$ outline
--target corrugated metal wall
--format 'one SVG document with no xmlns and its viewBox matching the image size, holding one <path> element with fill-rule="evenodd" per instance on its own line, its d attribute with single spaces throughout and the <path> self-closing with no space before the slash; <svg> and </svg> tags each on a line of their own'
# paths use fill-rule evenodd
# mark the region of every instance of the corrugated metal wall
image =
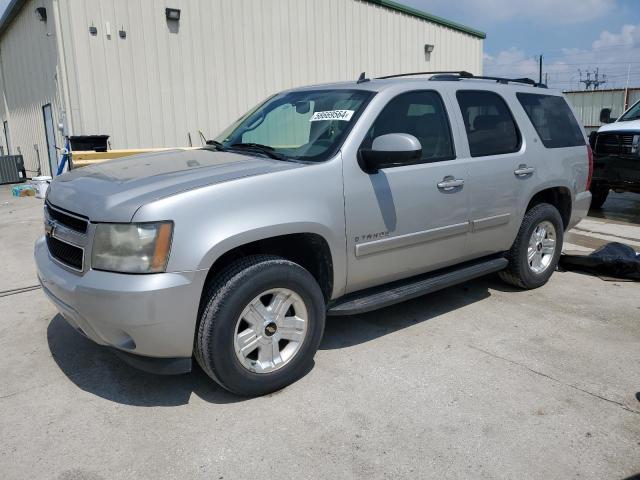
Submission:
<svg viewBox="0 0 640 480">
<path fill-rule="evenodd" d="M 12 154 L 23 154 L 28 176 L 36 176 L 38 168 L 38 151 L 43 174 L 50 174 L 42 108 L 46 104 L 51 103 L 55 122 L 57 125 L 60 105 L 57 97 L 56 76 L 57 60 L 52 15 L 52 0 L 31 0 L 26 3 L 21 12 L 3 35 L 0 44 L 0 95 L 4 94 L 4 98 L 0 98 L 0 113 L 2 121 L 8 121 L 12 146 Z M 48 22 L 39 21 L 35 13 L 35 7 L 46 6 L 50 17 Z M 0 127 L 0 143 L 7 154 L 6 143 L 4 133 Z M 62 141 L 58 134 L 57 145 Z"/>
<path fill-rule="evenodd" d="M 600 112 L 602 108 L 612 108 L 611 117 L 618 117 L 624 112 L 624 105 L 625 89 L 611 89 L 609 90 L 596 90 L 586 91 L 564 92 L 567 99 L 572 105 L 581 123 L 587 130 L 591 130 L 601 125 L 599 118 Z M 628 98 L 628 107 L 640 99 L 640 89 L 629 89 Z"/>
<path fill-rule="evenodd" d="M 628 104 L 629 107 L 640 100 L 640 88 L 636 89 L 629 89 L 629 93 Z"/>
<path fill-rule="evenodd" d="M 212 137 L 252 106 L 273 93 L 293 86 L 357 78 L 361 70 L 372 76 L 393 73 L 427 70 L 462 69 L 482 73 L 482 39 L 399 12 L 358 0 L 117 0 L 66 0 L 61 3 L 64 45 L 68 68 L 74 134 L 110 134 L 112 148 L 153 147 L 187 145 L 189 133 L 195 146 L 200 145 L 197 130 L 202 129 L 207 137 Z M 181 20 L 177 23 L 166 21 L 164 7 L 181 8 Z M 436 45 L 428 60 L 423 51 L 426 43 Z M 89 33 L 89 26 L 97 27 L 97 36 Z M 126 38 L 120 38 L 119 29 L 126 31 Z"/>
</svg>

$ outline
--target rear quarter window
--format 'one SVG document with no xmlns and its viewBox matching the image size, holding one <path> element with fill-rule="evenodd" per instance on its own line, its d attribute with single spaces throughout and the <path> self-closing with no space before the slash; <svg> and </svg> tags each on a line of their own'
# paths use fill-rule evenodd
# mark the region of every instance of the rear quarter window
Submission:
<svg viewBox="0 0 640 480">
<path fill-rule="evenodd" d="M 563 97 L 549 95 L 526 93 L 521 92 L 516 94 L 519 101 L 533 125 L 543 144 L 547 148 L 560 148 L 586 145 L 581 128 Z"/>
</svg>

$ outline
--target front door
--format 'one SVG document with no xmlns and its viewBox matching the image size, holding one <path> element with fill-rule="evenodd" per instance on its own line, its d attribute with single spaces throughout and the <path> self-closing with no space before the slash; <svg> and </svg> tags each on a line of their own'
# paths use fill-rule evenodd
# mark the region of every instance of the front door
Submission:
<svg viewBox="0 0 640 480">
<path fill-rule="evenodd" d="M 55 176 L 58 168 L 58 161 L 55 136 L 55 130 L 52 113 L 51 104 L 43 105 L 43 112 L 45 132 L 47 147 L 49 165 L 50 165 L 51 176 Z"/>
<path fill-rule="evenodd" d="M 354 291 L 422 273 L 455 263 L 465 257 L 468 226 L 468 191 L 464 183 L 467 179 L 467 165 L 456 158 L 453 138 L 445 104 L 440 94 L 432 90 L 421 90 L 402 93 L 392 98 L 380 112 L 365 136 L 361 148 L 368 148 L 376 137 L 391 133 L 407 133 L 415 136 L 422 144 L 422 156 L 419 163 L 382 169 L 376 174 L 368 174 L 361 170 L 353 152 L 343 158 L 344 168 L 345 202 L 348 261 L 347 291 Z"/>
</svg>

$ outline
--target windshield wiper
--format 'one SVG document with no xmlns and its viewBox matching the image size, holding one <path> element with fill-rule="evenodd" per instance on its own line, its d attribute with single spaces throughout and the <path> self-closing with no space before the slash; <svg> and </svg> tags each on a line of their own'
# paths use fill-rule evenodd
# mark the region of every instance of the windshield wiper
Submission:
<svg viewBox="0 0 640 480">
<path fill-rule="evenodd" d="M 206 148 L 206 146 L 213 147 L 214 147 L 215 150 L 222 151 L 226 151 L 226 148 L 222 143 L 215 140 L 208 140 L 206 141 L 206 145 L 204 148 Z"/>
<path fill-rule="evenodd" d="M 230 148 L 234 149 L 252 151 L 252 150 L 263 154 L 273 159 L 284 160 L 289 160 L 284 156 L 277 153 L 274 148 L 269 146 L 256 143 L 235 143 L 230 146 Z"/>
</svg>

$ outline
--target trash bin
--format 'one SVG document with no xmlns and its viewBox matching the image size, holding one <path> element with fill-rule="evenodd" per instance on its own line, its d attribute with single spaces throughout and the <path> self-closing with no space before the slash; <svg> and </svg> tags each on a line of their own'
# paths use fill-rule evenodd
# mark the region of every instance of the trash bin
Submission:
<svg viewBox="0 0 640 480">
<path fill-rule="evenodd" d="M 38 176 L 32 178 L 31 182 L 36 190 L 36 198 L 45 198 L 45 196 L 51 180 L 53 178 L 49 176 Z"/>
</svg>

